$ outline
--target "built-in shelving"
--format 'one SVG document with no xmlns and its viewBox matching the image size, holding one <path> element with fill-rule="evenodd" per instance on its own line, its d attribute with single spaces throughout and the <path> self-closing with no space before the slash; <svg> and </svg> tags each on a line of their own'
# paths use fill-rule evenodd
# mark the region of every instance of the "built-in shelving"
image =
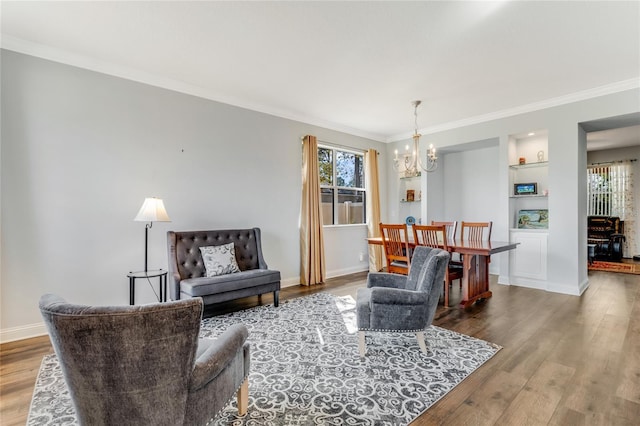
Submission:
<svg viewBox="0 0 640 426">
<path fill-rule="evenodd" d="M 518 243 L 517 249 L 509 252 L 510 264 L 510 284 L 521 285 L 537 288 L 544 288 L 544 282 L 547 277 L 547 253 L 548 223 L 553 220 L 553 213 L 548 210 L 548 195 L 549 191 L 548 182 L 548 170 L 549 162 L 545 158 L 548 148 L 548 136 L 546 131 L 538 131 L 509 136 L 509 208 L 510 224 L 509 235 L 510 241 Z M 534 184 L 537 193 L 516 194 L 516 184 Z"/>
<path fill-rule="evenodd" d="M 402 223 L 410 216 L 419 221 L 421 217 L 422 192 L 421 181 L 421 172 L 414 176 L 405 176 L 402 174 L 399 175 L 399 190 L 398 194 L 400 199 L 399 202 L 399 219 Z M 408 200 L 408 191 L 413 191 L 413 200 Z"/>
</svg>

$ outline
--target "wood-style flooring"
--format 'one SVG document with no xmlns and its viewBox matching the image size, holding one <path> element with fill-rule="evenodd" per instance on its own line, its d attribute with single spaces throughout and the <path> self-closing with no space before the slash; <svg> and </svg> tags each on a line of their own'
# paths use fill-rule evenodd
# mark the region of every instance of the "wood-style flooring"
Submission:
<svg viewBox="0 0 640 426">
<path fill-rule="evenodd" d="M 590 288 L 580 297 L 563 295 L 525 288 L 497 285 L 492 277 L 493 297 L 463 310 L 455 306 L 446 309 L 440 306 L 433 324 L 502 345 L 503 349 L 416 420 L 413 425 L 640 425 L 640 276 L 605 272 L 589 272 Z M 25 424 L 35 381 L 42 356 L 52 352 L 48 336 L 0 345 L 0 424 L 5 426 Z M 311 287 L 291 287 L 281 290 L 281 301 L 317 292 L 355 296 L 356 290 L 365 284 L 366 274 L 362 273 L 328 280 L 327 284 Z M 217 307 L 216 313 L 251 307 L 260 303 L 257 296 Z M 452 306 L 460 300 L 458 283 L 454 281 L 451 297 Z M 271 296 L 264 295 L 261 303 L 272 303 Z"/>
</svg>

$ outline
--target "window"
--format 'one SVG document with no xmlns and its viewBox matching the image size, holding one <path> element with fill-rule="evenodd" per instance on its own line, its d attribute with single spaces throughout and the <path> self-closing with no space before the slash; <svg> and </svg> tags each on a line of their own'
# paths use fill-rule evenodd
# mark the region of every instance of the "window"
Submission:
<svg viewBox="0 0 640 426">
<path fill-rule="evenodd" d="M 321 192 L 321 202 L 324 225 L 366 224 L 365 200 L 366 195 L 364 181 L 364 154 L 325 146 L 318 146 L 319 173 Z"/>
<path fill-rule="evenodd" d="M 616 164 L 612 165 L 601 165 L 589 166 L 587 171 L 588 185 L 588 198 L 587 215 L 614 216 L 618 217 L 622 220 L 629 219 L 625 216 L 631 215 L 632 202 L 631 167 L 627 164 Z"/>
</svg>

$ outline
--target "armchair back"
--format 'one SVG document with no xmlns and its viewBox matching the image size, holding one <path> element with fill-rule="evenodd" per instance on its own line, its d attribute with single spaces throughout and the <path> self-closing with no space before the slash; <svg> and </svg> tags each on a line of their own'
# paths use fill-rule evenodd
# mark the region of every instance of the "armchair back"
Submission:
<svg viewBox="0 0 640 426">
<path fill-rule="evenodd" d="M 76 411 L 80 424 L 92 425 L 111 424 L 166 425 L 178 425 L 183 423 L 186 409 L 189 382 L 195 361 L 203 305 L 201 299 L 196 298 L 175 302 L 137 306 L 89 306 L 72 304 L 55 295 L 47 294 L 40 299 L 40 309 L 46 324 Z"/>
</svg>

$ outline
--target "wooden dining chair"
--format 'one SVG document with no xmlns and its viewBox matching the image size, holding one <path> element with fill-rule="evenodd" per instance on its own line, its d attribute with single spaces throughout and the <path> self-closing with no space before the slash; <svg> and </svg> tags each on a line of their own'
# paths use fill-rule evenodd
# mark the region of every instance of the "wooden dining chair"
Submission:
<svg viewBox="0 0 640 426">
<path fill-rule="evenodd" d="M 461 221 L 461 240 L 477 241 L 490 240 L 492 227 L 492 222 L 469 222 Z M 485 236 L 485 231 L 487 231 L 486 234 L 486 239 Z"/>
<path fill-rule="evenodd" d="M 492 221 L 486 222 L 469 222 L 461 221 L 461 240 L 467 240 L 471 242 L 480 242 L 486 240 L 490 240 L 492 227 Z M 490 255 L 485 257 L 486 267 L 488 271 L 490 260 Z M 465 261 L 462 255 L 460 257 L 460 261 L 463 262 Z M 486 232 L 486 239 L 485 236 L 485 230 Z"/>
<path fill-rule="evenodd" d="M 410 267 L 410 260 L 411 254 L 408 243 L 408 230 L 406 224 L 387 224 L 379 223 L 387 265 L 387 272 L 408 275 Z"/>
<path fill-rule="evenodd" d="M 413 225 L 413 229 L 414 241 L 416 245 L 424 245 L 430 247 L 441 248 L 449 252 L 448 242 L 447 225 Z M 444 288 L 444 306 L 449 306 L 449 290 L 453 280 L 460 280 L 460 287 L 462 284 L 463 270 L 462 265 L 449 262 L 445 273 Z"/>
<path fill-rule="evenodd" d="M 458 222 L 456 221 L 433 221 L 432 220 L 431 225 L 436 226 L 445 226 L 446 228 L 447 237 L 450 239 L 455 240 L 457 232 L 457 226 Z"/>
</svg>

